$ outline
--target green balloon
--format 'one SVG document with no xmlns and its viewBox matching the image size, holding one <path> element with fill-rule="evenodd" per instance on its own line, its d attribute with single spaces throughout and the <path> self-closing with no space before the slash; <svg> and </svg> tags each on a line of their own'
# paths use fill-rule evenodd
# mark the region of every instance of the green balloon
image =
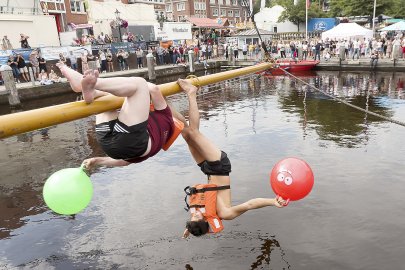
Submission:
<svg viewBox="0 0 405 270">
<path fill-rule="evenodd" d="M 52 174 L 45 183 L 43 190 L 43 198 L 48 207 L 58 214 L 66 215 L 70 215 L 78 213 L 84 209 L 90 203 L 93 193 L 93 188 L 90 179 L 83 169 L 83 167 L 78 168 L 71 168 L 63 169 Z"/>
</svg>

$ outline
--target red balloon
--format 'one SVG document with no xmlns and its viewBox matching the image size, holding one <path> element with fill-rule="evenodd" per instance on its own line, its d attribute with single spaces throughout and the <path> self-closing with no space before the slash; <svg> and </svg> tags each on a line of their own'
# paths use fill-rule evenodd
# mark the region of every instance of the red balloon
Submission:
<svg viewBox="0 0 405 270">
<path fill-rule="evenodd" d="M 312 189 L 314 182 L 314 176 L 312 171 L 309 165 L 304 161 L 300 159 L 291 157 L 282 160 L 277 163 L 273 168 L 270 174 L 270 183 L 274 192 L 279 196 L 281 196 L 284 200 L 293 201 L 299 200 L 305 197 Z"/>
</svg>

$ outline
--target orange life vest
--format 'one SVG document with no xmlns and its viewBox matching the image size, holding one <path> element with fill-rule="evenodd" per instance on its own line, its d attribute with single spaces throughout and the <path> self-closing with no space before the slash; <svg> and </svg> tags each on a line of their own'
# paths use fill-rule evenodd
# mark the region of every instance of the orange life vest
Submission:
<svg viewBox="0 0 405 270">
<path fill-rule="evenodd" d="M 218 217 L 216 209 L 217 191 L 220 190 L 228 189 L 231 187 L 229 185 L 225 186 L 218 186 L 214 184 L 198 184 L 191 187 L 187 186 L 184 190 L 187 194 L 185 199 L 187 207 L 186 210 L 190 210 L 192 213 L 197 210 L 201 212 L 205 220 L 209 223 L 210 229 L 210 233 L 217 233 L 223 230 L 224 227 L 222 223 L 222 220 Z M 189 196 L 189 203 L 187 203 L 187 196 Z"/>
</svg>

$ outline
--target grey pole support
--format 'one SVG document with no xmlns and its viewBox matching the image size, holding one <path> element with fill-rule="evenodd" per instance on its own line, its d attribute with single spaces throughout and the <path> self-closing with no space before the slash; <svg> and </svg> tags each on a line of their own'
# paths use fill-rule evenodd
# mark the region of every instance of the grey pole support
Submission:
<svg viewBox="0 0 405 270">
<path fill-rule="evenodd" d="M 150 81 L 156 80 L 155 65 L 155 61 L 154 57 L 152 53 L 148 53 L 146 56 L 148 72 L 148 77 Z"/>
<path fill-rule="evenodd" d="M 394 61 L 398 59 L 400 51 L 401 46 L 395 45 L 394 47 L 393 45 L 392 57 Z"/>
<path fill-rule="evenodd" d="M 188 52 L 189 60 L 189 71 L 190 73 L 194 73 L 195 70 L 194 65 L 194 61 L 195 55 L 194 57 L 194 52 L 193 50 L 189 50 Z"/>
<path fill-rule="evenodd" d="M 35 75 L 33 71 L 32 67 L 28 67 L 30 78 L 31 78 L 32 86 L 35 86 Z"/>
<path fill-rule="evenodd" d="M 96 70 L 98 70 L 97 66 L 96 61 L 88 61 L 88 63 L 89 69 Z"/>
<path fill-rule="evenodd" d="M 303 60 L 303 50 L 302 46 L 303 45 L 297 47 L 298 54 L 297 52 L 297 57 L 299 60 Z"/>
<path fill-rule="evenodd" d="M 341 61 L 345 60 L 345 48 L 344 44 L 342 45 L 340 45 L 339 50 L 339 57 Z"/>
<path fill-rule="evenodd" d="M 9 95 L 8 97 L 9 103 L 12 108 L 16 108 L 20 107 L 21 103 L 19 98 L 18 91 L 16 87 L 15 81 L 11 67 L 7 65 L 1 65 L 0 70 L 4 83 L 6 90 Z"/>
<path fill-rule="evenodd" d="M 233 53 L 233 49 L 231 45 L 229 45 L 227 46 L 228 54 L 228 60 L 229 62 L 233 60 L 234 56 Z"/>
</svg>

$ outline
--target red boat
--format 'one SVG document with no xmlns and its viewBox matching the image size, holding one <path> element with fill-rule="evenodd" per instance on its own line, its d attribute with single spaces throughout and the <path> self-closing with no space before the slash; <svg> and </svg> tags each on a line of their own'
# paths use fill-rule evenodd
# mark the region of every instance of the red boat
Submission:
<svg viewBox="0 0 405 270">
<path fill-rule="evenodd" d="M 314 60 L 300 60 L 282 59 L 278 59 L 276 62 L 277 67 L 274 68 L 266 71 L 266 74 L 271 75 L 282 75 L 287 74 L 283 71 L 285 70 L 291 73 L 300 73 L 314 69 L 315 67 L 319 62 L 320 61 Z"/>
</svg>

